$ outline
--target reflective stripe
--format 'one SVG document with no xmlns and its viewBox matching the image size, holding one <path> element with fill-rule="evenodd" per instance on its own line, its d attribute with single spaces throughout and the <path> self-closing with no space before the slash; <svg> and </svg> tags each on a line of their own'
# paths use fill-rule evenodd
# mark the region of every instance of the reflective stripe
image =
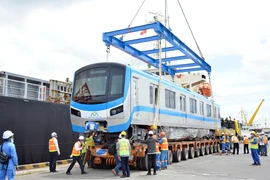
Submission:
<svg viewBox="0 0 270 180">
<path fill-rule="evenodd" d="M 252 138 L 250 142 L 251 143 L 250 146 L 251 149 L 258 149 L 258 143 L 256 144 L 251 144 L 254 142 L 254 138 Z"/>
<path fill-rule="evenodd" d="M 49 141 L 49 152 L 56 152 L 57 151 L 55 141 L 54 143 L 54 138 L 51 138 Z"/>
<path fill-rule="evenodd" d="M 161 144 L 160 145 L 160 150 L 168 150 L 168 143 L 167 138 L 163 137 L 165 138 L 161 138 L 163 139 L 163 143 Z"/>
<path fill-rule="evenodd" d="M 245 137 L 244 140 L 244 144 L 249 144 L 249 140 L 248 137 Z"/>
<path fill-rule="evenodd" d="M 129 154 L 129 143 L 128 145 L 129 141 L 126 139 L 121 139 L 119 142 L 119 156 L 123 156 L 121 157 L 125 156 L 129 156 L 130 152 Z"/>
<path fill-rule="evenodd" d="M 80 154 L 80 149 L 78 152 L 75 147 L 77 143 L 79 143 L 78 146 L 79 148 L 81 146 L 79 142 L 76 142 L 73 147 L 72 154 L 72 156 L 80 156 L 81 152 Z"/>
<path fill-rule="evenodd" d="M 160 153 L 159 148 L 159 143 L 156 143 L 156 153 Z"/>
</svg>

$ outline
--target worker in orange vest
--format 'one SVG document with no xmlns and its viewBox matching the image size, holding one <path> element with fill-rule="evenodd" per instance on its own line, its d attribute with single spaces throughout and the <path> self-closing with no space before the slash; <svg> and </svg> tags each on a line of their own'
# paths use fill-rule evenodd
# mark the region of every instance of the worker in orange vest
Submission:
<svg viewBox="0 0 270 180">
<path fill-rule="evenodd" d="M 50 156 L 49 168 L 50 172 L 59 172 L 57 171 L 56 170 L 56 165 L 57 155 L 60 155 L 60 150 L 58 144 L 57 135 L 54 131 L 51 135 L 51 138 L 48 143 L 49 150 Z"/>
<path fill-rule="evenodd" d="M 161 168 L 160 159 L 161 152 L 160 151 L 160 146 L 158 142 L 156 144 L 156 170 L 159 170 Z M 153 135 L 153 138 L 156 139 L 157 139 L 157 135 Z"/>
<path fill-rule="evenodd" d="M 232 134 L 233 149 L 233 153 L 231 154 L 235 154 L 236 153 L 235 150 L 237 150 L 237 154 L 239 154 L 239 142 L 238 137 Z"/>
<path fill-rule="evenodd" d="M 161 154 L 161 170 L 167 169 L 168 161 L 167 163 L 168 159 L 168 141 L 166 137 L 165 136 L 165 132 L 161 132 L 160 134 L 161 138 L 159 142 L 160 146 Z"/>
<path fill-rule="evenodd" d="M 66 172 L 67 175 L 73 175 L 70 173 L 72 169 L 76 162 L 78 162 L 81 170 L 81 174 L 86 174 L 88 173 L 84 171 L 84 168 L 82 162 L 81 153 L 82 155 L 81 151 L 83 148 L 84 136 L 80 136 L 78 141 L 74 144 L 72 152 L 72 158 L 73 160 Z"/>
<path fill-rule="evenodd" d="M 249 139 L 245 134 L 243 139 L 244 147 L 244 154 L 246 154 L 246 151 L 248 155 L 249 153 Z"/>
</svg>

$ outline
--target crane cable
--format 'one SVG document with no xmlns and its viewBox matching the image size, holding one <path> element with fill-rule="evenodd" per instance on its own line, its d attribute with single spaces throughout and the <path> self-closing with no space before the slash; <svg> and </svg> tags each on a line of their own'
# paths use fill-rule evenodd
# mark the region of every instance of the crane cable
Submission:
<svg viewBox="0 0 270 180">
<path fill-rule="evenodd" d="M 186 22 L 188 26 L 193 38 L 195 42 L 197 47 L 202 59 L 204 59 L 203 55 L 200 49 L 195 37 L 192 31 L 188 21 L 182 7 L 179 0 L 178 1 L 178 3 L 182 12 Z"/>
</svg>

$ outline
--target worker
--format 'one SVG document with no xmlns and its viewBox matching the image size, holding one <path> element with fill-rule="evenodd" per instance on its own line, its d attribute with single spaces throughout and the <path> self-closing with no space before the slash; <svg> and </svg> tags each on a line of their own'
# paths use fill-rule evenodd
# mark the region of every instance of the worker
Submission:
<svg viewBox="0 0 270 180">
<path fill-rule="evenodd" d="M 82 162 L 81 155 L 81 151 L 83 147 L 84 136 L 79 136 L 79 137 L 78 141 L 74 144 L 72 152 L 72 162 L 66 172 L 67 175 L 73 175 L 70 173 L 72 169 L 76 162 L 78 162 L 79 165 L 81 170 L 81 174 L 86 174 L 88 173 L 84 171 L 84 168 Z"/>
<path fill-rule="evenodd" d="M 248 155 L 249 153 L 249 139 L 245 134 L 244 136 L 244 140 L 243 138 L 244 142 L 243 141 L 244 145 L 244 154 L 246 154 L 246 151 Z"/>
<path fill-rule="evenodd" d="M 59 172 L 57 171 L 56 170 L 56 165 L 57 155 L 60 155 L 60 151 L 57 138 L 57 133 L 53 132 L 51 134 L 51 140 L 50 138 L 48 144 L 49 148 L 50 157 L 49 168 L 50 172 Z"/>
<path fill-rule="evenodd" d="M 156 142 L 156 170 L 159 170 L 161 168 L 160 159 L 160 153 L 161 155 L 159 148 L 160 150 L 160 146 L 158 142 Z M 157 139 L 157 136 L 155 135 L 152 136 L 154 137 L 152 138 Z"/>
<path fill-rule="evenodd" d="M 261 132 L 260 135 L 260 145 L 259 143 L 260 149 L 260 154 L 261 156 L 265 156 L 266 154 L 266 147 L 268 143 L 268 139 L 267 136 L 265 136 L 264 132 Z"/>
<path fill-rule="evenodd" d="M 114 157 L 116 161 L 116 165 L 114 169 L 112 169 L 113 174 L 116 176 L 120 176 L 119 171 L 119 170 L 121 167 L 121 161 L 119 160 L 116 148 L 116 145 L 117 143 L 122 137 L 120 133 L 117 140 L 116 138 L 116 141 L 114 145 L 112 146 L 115 147 L 115 149 L 113 148 L 115 152 L 114 155 Z"/>
<path fill-rule="evenodd" d="M 226 153 L 225 149 L 226 143 L 225 145 L 226 141 L 226 140 L 224 136 L 224 133 L 222 132 L 220 140 L 221 142 L 221 149 L 223 154 Z"/>
<path fill-rule="evenodd" d="M 267 156 L 268 144 L 268 136 L 269 135 L 265 134 L 265 143 L 266 141 L 265 148 L 265 156 Z"/>
<path fill-rule="evenodd" d="M 100 143 L 100 142 L 96 137 L 96 132 L 94 131 L 90 133 L 89 133 L 88 137 L 85 140 L 85 145 L 86 151 L 83 161 L 83 165 L 84 167 L 87 161 L 88 168 L 92 167 L 91 166 L 91 162 L 90 164 L 91 158 L 91 150 L 95 147 L 95 143 Z"/>
<path fill-rule="evenodd" d="M 81 155 L 83 167 L 85 166 L 86 160 L 86 153 L 87 149 L 86 151 L 86 145 L 84 141 L 82 141 L 82 146 Z"/>
<path fill-rule="evenodd" d="M 5 180 L 7 176 L 8 178 L 8 180 L 14 180 L 16 175 L 15 168 L 18 164 L 18 159 L 16 149 L 14 143 L 14 137 L 13 139 L 14 134 L 9 130 L 8 130 L 4 132 L 2 138 L 4 139 L 4 143 L 1 146 L 1 152 L 4 153 L 10 157 L 8 161 L 6 162 L 1 161 L 0 166 L 0 180 Z"/>
<path fill-rule="evenodd" d="M 161 132 L 160 134 L 161 138 L 159 142 L 160 146 L 161 154 L 161 170 L 167 169 L 168 149 L 168 141 L 166 137 L 165 136 L 165 132 Z"/>
<path fill-rule="evenodd" d="M 239 141 L 237 136 L 234 136 L 232 133 L 233 150 L 233 153 L 231 154 L 235 154 L 235 150 L 237 150 L 237 154 L 239 154 Z"/>
<path fill-rule="evenodd" d="M 130 173 L 129 164 L 129 157 L 131 153 L 131 148 L 130 143 L 128 139 L 126 139 L 126 133 L 127 132 L 123 131 L 121 133 L 121 138 L 117 143 L 116 147 L 118 155 L 119 160 L 121 160 L 121 164 L 123 173 L 121 177 L 120 175 L 121 178 L 130 177 Z"/>
<path fill-rule="evenodd" d="M 251 133 L 251 138 L 250 143 L 251 153 L 254 163 L 251 165 L 261 165 L 260 160 L 258 153 L 258 139 L 256 138 L 256 134 L 253 130 Z"/>
<path fill-rule="evenodd" d="M 225 142 L 226 146 L 225 144 L 225 148 L 227 151 L 227 153 L 230 153 L 230 149 L 231 139 L 228 133 L 226 133 L 225 140 L 226 138 Z"/>
<path fill-rule="evenodd" d="M 140 141 L 143 142 L 147 144 L 147 149 L 148 165 L 148 171 L 147 175 L 152 175 L 151 173 L 151 169 L 153 166 L 153 175 L 156 175 L 156 144 L 158 141 L 157 139 L 153 138 L 153 134 L 154 134 L 152 130 L 151 129 L 148 133 L 148 138 L 145 140 Z"/>
</svg>

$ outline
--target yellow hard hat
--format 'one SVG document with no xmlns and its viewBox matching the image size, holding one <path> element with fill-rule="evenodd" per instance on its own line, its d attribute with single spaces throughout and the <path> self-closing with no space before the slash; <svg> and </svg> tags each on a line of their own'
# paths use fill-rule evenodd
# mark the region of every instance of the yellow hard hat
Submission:
<svg viewBox="0 0 270 180">
<path fill-rule="evenodd" d="M 126 136 L 126 132 L 124 130 L 123 132 L 122 130 L 121 135 Z"/>
<path fill-rule="evenodd" d="M 256 134 L 255 131 L 252 131 L 251 134 Z"/>
</svg>

